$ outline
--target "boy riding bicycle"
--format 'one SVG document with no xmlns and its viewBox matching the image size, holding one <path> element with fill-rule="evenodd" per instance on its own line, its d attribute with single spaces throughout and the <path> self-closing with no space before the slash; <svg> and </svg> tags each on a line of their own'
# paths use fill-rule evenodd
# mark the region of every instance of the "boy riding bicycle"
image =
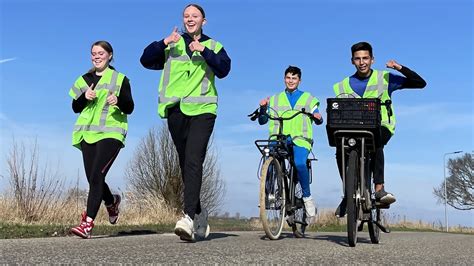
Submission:
<svg viewBox="0 0 474 266">
<path fill-rule="evenodd" d="M 394 69 L 405 75 L 402 76 L 394 74 L 387 71 L 373 70 L 371 67 L 374 62 L 374 58 L 371 45 L 366 42 L 360 42 L 355 44 L 351 48 L 352 56 L 351 60 L 356 69 L 356 73 L 340 82 L 334 84 L 333 89 L 337 98 L 378 98 L 383 102 L 391 99 L 392 92 L 407 88 L 424 88 L 427 84 L 419 75 L 407 67 L 399 64 L 395 61 L 391 60 L 386 63 L 387 68 Z M 383 149 L 395 132 L 395 115 L 388 112 L 387 107 L 383 107 L 382 112 L 382 123 L 381 140 L 382 146 L 376 149 L 372 159 L 373 163 L 371 166 L 374 172 L 375 196 L 377 202 L 383 205 L 388 206 L 396 200 L 393 194 L 385 191 L 384 184 L 384 153 Z M 346 200 L 344 197 L 334 214 L 338 217 L 344 217 L 346 213 Z M 342 155 L 339 147 L 336 151 L 337 162 L 340 174 L 342 179 Z"/>
<path fill-rule="evenodd" d="M 304 108 L 306 112 L 312 113 L 316 124 L 320 125 L 323 121 L 322 117 L 318 110 L 319 104 L 319 100 L 307 92 L 300 91 L 298 87 L 301 82 L 301 70 L 297 67 L 293 66 L 289 66 L 285 71 L 284 81 L 286 86 L 285 90 L 268 98 L 264 99 L 260 101 L 260 107 L 259 124 L 262 125 L 268 123 L 268 118 L 265 113 L 273 114 L 277 113 L 278 117 L 288 117 Z M 284 124 L 283 129 L 283 134 L 289 134 L 293 145 L 294 161 L 298 176 L 298 180 L 301 186 L 306 213 L 309 221 L 313 220 L 316 214 L 315 204 L 310 192 L 309 175 L 307 164 L 307 159 L 313 143 L 312 134 L 311 119 L 304 115 L 299 115 Z M 278 133 L 279 123 L 270 119 L 269 126 L 270 134 L 274 134 Z"/>
</svg>

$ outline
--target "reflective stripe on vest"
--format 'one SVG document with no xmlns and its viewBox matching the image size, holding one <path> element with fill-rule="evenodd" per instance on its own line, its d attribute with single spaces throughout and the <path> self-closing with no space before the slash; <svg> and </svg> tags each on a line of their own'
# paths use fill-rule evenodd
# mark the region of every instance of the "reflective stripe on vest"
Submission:
<svg viewBox="0 0 474 266">
<path fill-rule="evenodd" d="M 107 132 L 114 132 L 119 133 L 125 136 L 127 134 L 127 130 L 124 129 L 119 127 L 108 127 L 104 125 L 75 125 L 74 127 L 74 131 L 88 131 Z"/>
<path fill-rule="evenodd" d="M 303 120 L 303 126 L 302 128 L 303 136 L 296 136 L 295 139 L 300 138 L 302 138 L 306 140 L 312 144 L 313 142 L 313 140 L 309 137 L 308 130 L 308 118 L 305 114 Z M 305 107 L 305 112 L 311 112 L 311 107 L 310 105 L 312 101 L 315 97 L 314 97 L 310 95 L 307 100 L 304 106 L 297 105 L 296 104 L 294 109 L 298 111 Z"/>
<path fill-rule="evenodd" d="M 72 89 L 75 94 L 75 98 L 73 99 L 77 100 L 80 96 L 81 95 L 87 91 L 88 87 L 86 86 L 84 86 L 80 88 L 77 88 L 74 84 L 74 86 L 70 88 Z"/>
<path fill-rule="evenodd" d="M 172 61 L 180 61 L 185 62 L 190 60 L 187 55 L 181 55 L 176 54 L 174 48 L 177 44 L 174 43 L 170 44 L 170 49 L 168 58 L 165 64 L 165 67 L 163 71 L 163 82 L 159 97 L 159 103 L 175 103 L 180 101 L 180 97 L 166 97 L 166 91 L 168 87 L 171 73 L 171 65 Z M 184 96 L 182 100 L 183 103 L 217 103 L 217 96 L 206 96 L 209 90 L 209 85 L 212 71 L 206 63 L 205 75 L 202 81 L 201 87 L 201 91 L 200 96 Z M 205 61 L 203 57 L 199 55 L 193 55 L 191 58 L 192 61 Z M 210 38 L 210 50 L 214 51 L 216 46 L 216 41 Z"/>
<path fill-rule="evenodd" d="M 273 95 L 274 103 L 272 109 L 272 110 L 276 112 L 279 117 L 280 115 L 280 114 L 286 111 L 291 110 L 291 107 L 289 106 L 281 106 L 279 105 L 279 101 L 280 95 L 278 94 L 274 96 Z M 277 120 L 272 120 L 274 125 L 272 132 L 272 134 L 278 134 L 278 131 L 280 126 L 280 122 Z"/>
</svg>

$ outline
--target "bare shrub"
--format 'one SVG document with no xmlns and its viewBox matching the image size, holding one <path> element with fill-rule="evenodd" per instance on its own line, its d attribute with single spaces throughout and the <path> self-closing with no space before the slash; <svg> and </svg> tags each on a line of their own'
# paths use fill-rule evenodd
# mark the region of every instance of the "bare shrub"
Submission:
<svg viewBox="0 0 474 266">
<path fill-rule="evenodd" d="M 143 200 L 150 196 L 162 200 L 171 208 L 178 212 L 182 210 L 183 206 L 183 186 L 178 154 L 167 127 L 164 123 L 160 129 L 153 128 L 149 130 L 147 136 L 142 139 L 135 152 L 134 156 L 128 165 L 126 172 L 126 177 L 132 192 Z M 222 200 L 225 189 L 224 181 L 220 178 L 220 172 L 217 163 L 217 156 L 216 152 L 212 147 L 212 141 L 210 141 L 203 167 L 203 176 L 201 192 L 201 203 L 211 214 L 217 212 Z"/>
<path fill-rule="evenodd" d="M 130 225 L 151 224 L 171 224 L 175 223 L 178 217 L 173 209 L 161 198 L 154 194 L 147 192 L 138 195 L 131 192 L 127 192 L 124 197 L 125 201 L 124 211 L 121 214 L 121 223 L 132 224 Z"/>
<path fill-rule="evenodd" d="M 62 190 L 64 186 L 64 178 L 59 178 L 58 167 L 53 169 L 47 164 L 43 167 L 39 167 L 39 150 L 36 139 L 27 152 L 24 143 L 17 144 L 14 139 L 12 147 L 6 161 L 8 166 L 8 178 L 13 201 L 9 202 L 14 206 L 13 212 L 19 219 L 28 222 L 34 222 L 39 220 L 53 208 L 55 208 L 62 195 Z"/>
</svg>

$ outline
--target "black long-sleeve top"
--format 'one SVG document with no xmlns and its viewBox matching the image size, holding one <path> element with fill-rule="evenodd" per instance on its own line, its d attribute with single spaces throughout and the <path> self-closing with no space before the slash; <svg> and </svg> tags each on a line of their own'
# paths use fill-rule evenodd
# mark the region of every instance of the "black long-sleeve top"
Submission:
<svg viewBox="0 0 474 266">
<path fill-rule="evenodd" d="M 402 85 L 403 88 L 424 88 L 427 84 L 425 80 L 419 75 L 414 71 L 405 66 L 402 65 L 402 68 L 398 71 L 403 74 L 406 78 L 405 82 Z"/>
<path fill-rule="evenodd" d="M 145 48 L 140 60 L 141 63 L 145 68 L 155 70 L 161 70 L 164 68 L 165 60 L 165 50 L 167 46 L 164 43 L 164 39 L 162 40 L 153 42 Z M 216 54 L 206 46 L 201 54 L 205 60 L 207 64 L 218 78 L 223 78 L 227 76 L 230 71 L 231 65 L 231 60 L 223 47 Z M 193 41 L 192 37 L 185 33 L 181 35 L 184 40 L 187 54 L 191 58 L 193 52 L 189 48 L 189 44 Z M 200 37 L 199 42 L 203 42 L 210 39 L 207 35 L 201 34 L 201 39 Z"/>
<path fill-rule="evenodd" d="M 119 96 L 117 98 L 117 107 L 124 113 L 128 115 L 132 113 L 134 109 L 134 103 L 131 92 L 131 88 L 129 80 L 126 76 L 122 83 Z M 85 92 L 79 96 L 77 99 L 72 101 L 72 108 L 75 113 L 80 113 L 87 105 L 88 101 L 85 97 Z M 87 73 L 82 76 L 89 87 L 92 83 L 94 85 L 93 89 L 98 83 L 101 77 L 102 76 L 97 76 L 95 72 Z"/>
<path fill-rule="evenodd" d="M 390 97 L 394 91 L 398 90 L 414 88 L 423 88 L 427 85 L 424 79 L 414 71 L 405 66 L 402 65 L 402 68 L 398 71 L 405 76 L 395 74 L 390 72 L 388 80 L 388 92 Z M 359 95 L 363 95 L 370 77 L 359 77 L 356 71 L 356 73 L 349 77 L 349 82 L 352 89 Z M 371 74 L 373 74 L 373 70 Z"/>
</svg>

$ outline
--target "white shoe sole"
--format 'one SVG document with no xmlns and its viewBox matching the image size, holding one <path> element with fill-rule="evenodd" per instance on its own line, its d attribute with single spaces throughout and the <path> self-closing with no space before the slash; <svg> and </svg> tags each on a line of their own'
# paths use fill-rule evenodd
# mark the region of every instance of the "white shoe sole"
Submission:
<svg viewBox="0 0 474 266">
<path fill-rule="evenodd" d="M 394 197 L 390 195 L 385 195 L 387 196 L 382 197 L 379 202 L 382 204 L 389 205 L 395 202 L 396 201 L 395 197 Z"/>
<path fill-rule="evenodd" d="M 90 234 L 85 234 L 80 231 L 75 229 L 76 228 L 74 228 L 70 230 L 70 232 L 77 236 L 78 236 L 84 239 L 89 239 L 91 238 L 91 234 L 89 233 Z"/>
<path fill-rule="evenodd" d="M 174 229 L 174 233 L 179 236 L 181 240 L 192 242 L 196 241 L 195 240 L 194 235 L 192 232 L 191 234 L 184 229 L 178 227 Z"/>
</svg>

